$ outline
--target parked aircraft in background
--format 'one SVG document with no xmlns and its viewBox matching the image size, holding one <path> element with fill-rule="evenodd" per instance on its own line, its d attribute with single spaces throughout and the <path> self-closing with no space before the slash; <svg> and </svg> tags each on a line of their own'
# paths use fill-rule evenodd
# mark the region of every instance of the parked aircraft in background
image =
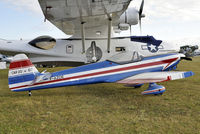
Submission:
<svg viewBox="0 0 200 134">
<path fill-rule="evenodd" d="M 198 53 L 200 45 L 200 38 L 196 37 L 192 37 L 188 38 L 185 38 L 173 41 L 171 41 L 172 43 L 173 44 L 177 46 L 178 47 L 180 47 L 180 52 L 186 55 L 186 57 L 192 57 L 198 55 Z"/>
<path fill-rule="evenodd" d="M 186 55 L 186 57 L 189 57 L 187 58 L 191 57 L 196 56 L 196 49 L 197 51 L 199 47 L 197 46 L 199 45 L 191 46 L 187 45 L 185 46 L 181 46 L 180 49 L 180 53 L 182 53 Z"/>
<path fill-rule="evenodd" d="M 4 62 L 9 63 L 12 61 L 13 57 L 0 54 L 0 62 Z"/>
<path fill-rule="evenodd" d="M 8 78 L 9 84 L 9 88 L 13 91 L 29 91 L 29 95 L 31 95 L 31 91 L 35 90 L 67 86 L 78 85 L 92 84 L 99 83 L 118 83 L 131 85 L 136 84 L 150 83 L 149 88 L 141 94 L 154 94 L 156 95 L 161 94 L 165 91 L 165 87 L 160 85 L 155 84 L 155 82 L 160 82 L 172 80 L 180 79 L 192 76 L 194 72 L 185 72 L 175 71 L 171 72 L 170 70 L 176 69 L 176 66 L 184 55 L 178 53 L 168 54 L 158 55 L 160 56 L 144 57 L 135 51 L 130 53 L 121 53 L 116 55 L 105 61 L 100 62 L 82 66 L 70 69 L 60 71 L 52 73 L 45 72 L 41 73 L 37 70 L 25 54 L 20 54 L 16 55 L 10 65 L 9 70 Z"/>
<path fill-rule="evenodd" d="M 194 56 L 200 56 L 200 50 L 199 49 L 197 50 L 194 51 Z"/>
</svg>

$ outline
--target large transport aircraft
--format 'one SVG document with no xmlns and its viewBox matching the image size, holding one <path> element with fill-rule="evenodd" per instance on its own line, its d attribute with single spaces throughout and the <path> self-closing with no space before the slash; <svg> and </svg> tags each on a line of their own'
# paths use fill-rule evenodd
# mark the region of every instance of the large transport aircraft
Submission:
<svg viewBox="0 0 200 134">
<path fill-rule="evenodd" d="M 53 23 L 58 28 L 71 37 L 66 39 L 56 39 L 49 36 L 41 36 L 31 40 L 22 40 L 14 41 L 0 40 L 0 53 L 6 55 L 14 55 L 22 53 L 26 54 L 34 64 L 47 65 L 63 65 L 74 66 L 103 61 L 121 52 L 137 51 L 144 56 L 152 56 L 176 52 L 180 52 L 180 46 L 177 46 L 175 43 L 156 39 L 152 36 L 132 36 L 132 31 L 131 26 L 139 24 L 141 29 L 141 22 L 145 15 L 143 14 L 144 0 L 141 0 L 141 4 L 139 9 L 129 6 L 131 1 L 132 0 L 61 0 L 38 0 L 45 18 L 44 20 Z M 119 33 L 125 31 L 130 31 L 130 36 L 125 36 Z M 118 37 L 115 36 L 117 33 Z"/>
<path fill-rule="evenodd" d="M 39 3 L 43 12 L 45 19 L 49 21 L 65 33 L 72 36 L 67 39 L 57 39 L 47 36 L 41 36 L 32 40 L 24 40 L 14 41 L 0 40 L 0 53 L 7 55 L 13 55 L 24 53 L 29 57 L 32 62 L 45 65 L 64 65 L 75 66 L 87 63 L 91 63 L 103 61 L 114 55 L 122 52 L 137 51 L 144 56 L 152 56 L 167 53 L 178 52 L 181 48 L 162 40 L 158 40 L 151 36 L 131 36 L 132 31 L 131 26 L 139 24 L 141 29 L 141 22 L 145 15 L 143 14 L 144 0 L 141 0 L 141 4 L 139 10 L 134 7 L 129 6 L 131 0 L 83 0 L 39 0 Z M 123 36 L 119 33 L 125 31 L 130 31 L 130 36 Z M 118 37 L 114 36 L 118 33 Z"/>
<path fill-rule="evenodd" d="M 20 91 L 29 91 L 29 96 L 31 96 L 31 91 L 34 90 L 61 87 L 65 86 L 82 85 L 100 83 L 119 83 L 133 86 L 138 87 L 145 83 L 149 83 L 149 87 L 141 94 L 152 94 L 157 95 L 162 94 L 165 90 L 165 86 L 157 85 L 156 82 L 160 82 L 172 80 L 180 79 L 192 76 L 194 72 L 188 71 L 190 72 L 174 71 L 169 71 L 176 69 L 177 64 L 180 62 L 181 58 L 185 57 L 185 55 L 177 53 L 165 54 L 157 56 L 147 57 L 142 56 L 136 52 L 130 53 L 126 53 L 122 52 L 122 53 L 116 55 L 107 60 L 98 63 L 94 63 L 56 72 L 53 73 L 45 72 L 40 73 L 31 62 L 25 54 L 19 54 L 14 56 L 13 60 L 10 65 L 8 78 L 9 84 L 9 88 L 13 91 L 19 92 Z"/>
</svg>

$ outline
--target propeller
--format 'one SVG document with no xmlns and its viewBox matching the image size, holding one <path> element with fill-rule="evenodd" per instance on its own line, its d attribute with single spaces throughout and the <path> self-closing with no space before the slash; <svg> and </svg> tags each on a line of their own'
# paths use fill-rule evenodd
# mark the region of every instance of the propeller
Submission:
<svg viewBox="0 0 200 134">
<path fill-rule="evenodd" d="M 142 1 L 138 14 L 139 12 L 139 23 L 140 29 L 140 33 L 142 33 L 142 29 L 141 22 L 142 18 L 146 17 L 145 16 L 145 14 L 143 14 L 144 2 L 144 0 L 142 0 Z"/>
<path fill-rule="evenodd" d="M 186 57 L 181 57 L 182 60 L 185 60 L 192 61 L 192 58 Z"/>
</svg>

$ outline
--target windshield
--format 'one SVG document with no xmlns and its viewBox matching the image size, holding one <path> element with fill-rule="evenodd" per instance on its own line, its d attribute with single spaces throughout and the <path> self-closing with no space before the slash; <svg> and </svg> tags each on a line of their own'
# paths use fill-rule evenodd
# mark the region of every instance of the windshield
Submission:
<svg viewBox="0 0 200 134">
<path fill-rule="evenodd" d="M 108 60 L 116 63 L 123 64 L 134 62 L 137 62 L 142 60 L 143 59 L 143 55 L 142 57 L 138 52 L 134 51 L 135 52 L 122 52 L 115 55 L 109 58 Z"/>
</svg>

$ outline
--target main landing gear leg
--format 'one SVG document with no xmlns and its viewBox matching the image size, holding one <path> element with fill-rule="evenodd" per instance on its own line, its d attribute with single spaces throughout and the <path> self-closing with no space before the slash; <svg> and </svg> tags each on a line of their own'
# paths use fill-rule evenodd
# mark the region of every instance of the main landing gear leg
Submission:
<svg viewBox="0 0 200 134">
<path fill-rule="evenodd" d="M 32 96 L 32 94 L 30 90 L 29 92 L 29 96 Z"/>
<path fill-rule="evenodd" d="M 109 14 L 108 23 L 108 33 L 107 46 L 107 52 L 110 53 L 110 49 L 111 39 L 111 33 L 112 23 L 112 19 Z"/>
</svg>

